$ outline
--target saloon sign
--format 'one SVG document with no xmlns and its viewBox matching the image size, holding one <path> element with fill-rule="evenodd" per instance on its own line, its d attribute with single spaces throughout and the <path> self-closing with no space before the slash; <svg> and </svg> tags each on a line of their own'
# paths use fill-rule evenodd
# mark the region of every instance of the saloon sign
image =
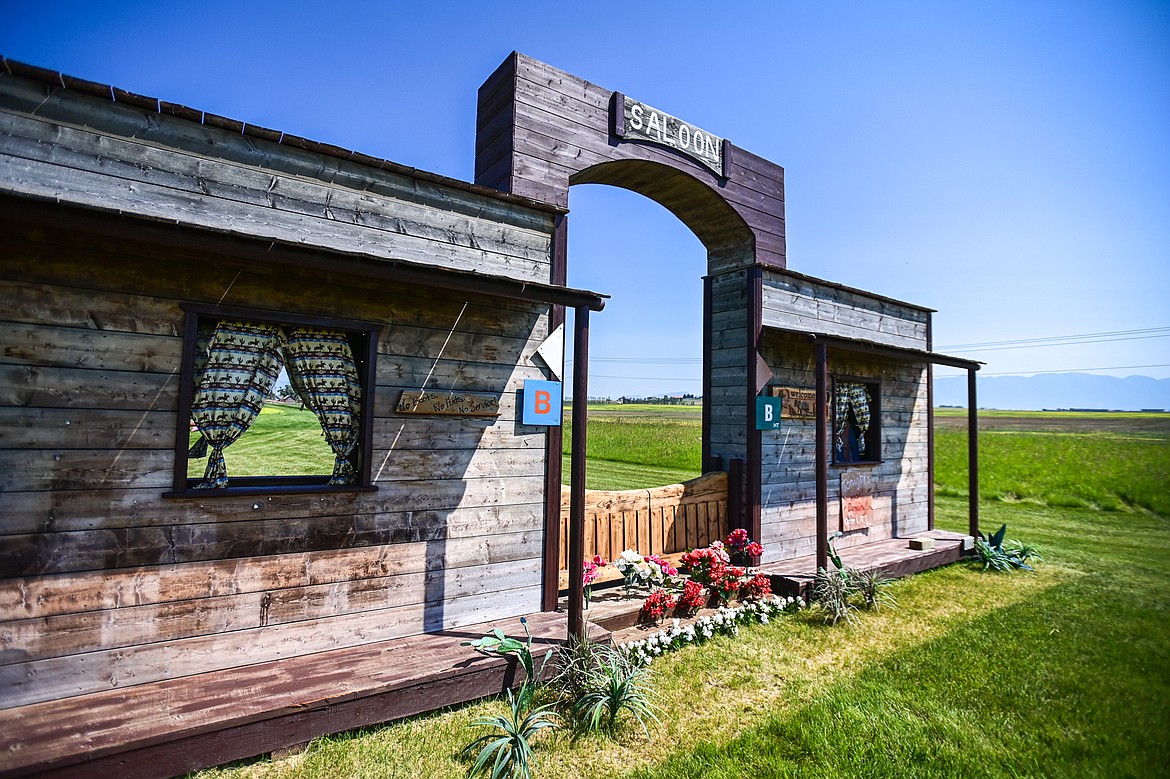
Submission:
<svg viewBox="0 0 1170 779">
<path fill-rule="evenodd" d="M 632 99 L 620 93 L 614 93 L 612 110 L 613 114 L 614 134 L 620 138 L 647 141 L 674 149 L 694 159 L 720 176 L 725 176 L 723 139 L 706 132 L 669 114 Z"/>
</svg>

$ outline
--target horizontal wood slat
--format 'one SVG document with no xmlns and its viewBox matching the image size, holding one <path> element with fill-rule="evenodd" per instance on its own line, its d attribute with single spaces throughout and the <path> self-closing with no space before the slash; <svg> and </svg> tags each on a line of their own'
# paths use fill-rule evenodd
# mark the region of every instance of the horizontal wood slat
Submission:
<svg viewBox="0 0 1170 779">
<path fill-rule="evenodd" d="M 684 483 L 643 490 L 611 491 L 586 490 L 585 517 L 585 558 L 600 555 L 607 560 L 613 560 L 628 548 L 644 554 L 675 555 L 725 537 L 728 531 L 727 497 L 728 481 L 726 472 L 715 472 Z M 566 487 L 562 488 L 560 570 L 567 570 L 568 559 L 567 550 L 570 490 Z"/>
</svg>

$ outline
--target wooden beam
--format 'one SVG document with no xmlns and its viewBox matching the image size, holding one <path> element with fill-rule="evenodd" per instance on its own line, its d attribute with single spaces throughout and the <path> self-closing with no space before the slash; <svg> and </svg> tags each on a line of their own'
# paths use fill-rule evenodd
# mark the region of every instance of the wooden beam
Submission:
<svg viewBox="0 0 1170 779">
<path fill-rule="evenodd" d="M 828 448 L 828 384 L 827 347 L 823 341 L 818 340 L 814 345 L 815 361 L 816 415 L 816 564 L 818 569 L 827 569 L 828 563 L 827 545 L 828 541 L 828 498 L 827 470 L 829 453 Z"/>
<path fill-rule="evenodd" d="M 548 427 L 545 446 L 546 464 L 545 489 L 545 537 L 542 606 L 542 611 L 550 612 L 557 610 L 559 599 L 559 564 L 561 541 L 560 502 L 562 475 L 563 426 Z M 567 235 L 568 223 L 567 214 L 556 217 L 552 247 L 552 284 L 564 285 L 567 278 Z M 566 322 L 566 314 L 564 305 L 552 305 L 548 318 L 550 334 Z M 558 366 L 563 378 L 564 365 Z"/>
<path fill-rule="evenodd" d="M 977 389 L 976 375 L 977 367 L 969 367 L 968 372 L 968 449 L 969 491 L 969 534 L 975 537 L 979 532 L 979 507 L 978 432 Z"/>
<path fill-rule="evenodd" d="M 584 629 L 583 610 L 584 509 L 585 505 L 588 380 L 589 309 L 585 306 L 578 306 L 575 312 L 574 363 L 572 427 L 571 486 L 568 556 L 569 587 L 568 600 L 568 639 L 582 635 Z"/>
</svg>

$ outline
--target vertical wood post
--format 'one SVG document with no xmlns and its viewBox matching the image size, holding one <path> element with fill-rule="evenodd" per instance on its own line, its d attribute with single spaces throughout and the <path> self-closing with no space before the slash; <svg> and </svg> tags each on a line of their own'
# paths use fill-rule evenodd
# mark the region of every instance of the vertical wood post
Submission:
<svg viewBox="0 0 1170 779">
<path fill-rule="evenodd" d="M 828 459 L 829 455 L 828 442 L 828 387 L 827 346 L 818 340 L 815 344 L 816 435 L 816 564 L 818 569 L 828 569 L 828 498 Z"/>
<path fill-rule="evenodd" d="M 978 441 L 978 420 L 976 378 L 977 367 L 968 367 L 968 460 L 969 482 L 969 534 L 974 537 L 979 531 L 979 510 L 978 506 L 979 496 Z"/>
<path fill-rule="evenodd" d="M 757 379 L 757 364 L 762 344 L 763 270 L 758 266 L 753 266 L 749 273 L 749 304 L 747 380 L 749 385 L 747 416 L 746 488 L 747 510 L 744 526 L 752 539 L 760 539 L 762 527 L 762 433 L 756 426 L 756 400 L 758 396 Z"/>
<path fill-rule="evenodd" d="M 728 530 L 739 528 L 745 528 L 744 466 L 743 459 L 733 458 L 728 461 Z"/>
<path fill-rule="evenodd" d="M 722 469 L 713 463 L 711 448 L 712 410 L 712 391 L 711 376 L 713 337 L 712 327 L 713 311 L 713 277 L 703 276 L 703 343 L 702 410 L 702 432 L 701 467 L 703 474 Z"/>
<path fill-rule="evenodd" d="M 575 309 L 574 326 L 574 360 L 571 469 L 568 558 L 568 639 L 584 634 L 583 608 L 584 513 L 585 505 L 588 380 L 589 312 L 587 307 L 579 306 Z"/>
<path fill-rule="evenodd" d="M 557 610 L 559 598 L 559 582 L 561 531 L 560 512 L 562 477 L 563 427 L 549 427 L 546 437 L 545 518 L 544 522 L 545 536 L 542 579 L 542 611 L 550 612 Z M 552 284 L 565 285 L 567 277 L 567 215 L 561 214 L 556 217 L 553 246 Z M 549 334 L 566 321 L 565 306 L 555 305 L 550 308 L 549 319 Z M 564 361 L 558 368 L 563 382 L 564 375 Z"/>
<path fill-rule="evenodd" d="M 935 431 L 933 381 L 933 363 L 927 363 L 927 413 L 928 455 L 927 462 L 928 476 L 928 530 L 935 530 L 935 501 L 934 497 L 935 479 Z"/>
</svg>

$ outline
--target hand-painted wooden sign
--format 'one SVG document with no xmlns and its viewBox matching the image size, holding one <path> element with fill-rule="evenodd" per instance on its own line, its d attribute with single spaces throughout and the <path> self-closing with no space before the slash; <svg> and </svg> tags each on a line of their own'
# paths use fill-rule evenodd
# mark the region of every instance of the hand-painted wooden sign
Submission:
<svg viewBox="0 0 1170 779">
<path fill-rule="evenodd" d="M 777 393 L 781 399 L 783 407 L 783 417 L 788 418 L 816 418 L 816 390 L 787 387 L 777 388 Z"/>
<path fill-rule="evenodd" d="M 612 106 L 614 133 L 618 138 L 648 141 L 674 149 L 694 159 L 720 176 L 726 176 L 724 169 L 724 139 L 706 132 L 669 114 L 632 99 L 620 93 L 615 93 Z"/>
<path fill-rule="evenodd" d="M 848 531 L 868 527 L 872 522 L 873 517 L 872 496 L 872 481 L 869 473 L 863 472 L 848 472 L 840 474 L 841 530 Z"/>
<path fill-rule="evenodd" d="M 396 409 L 397 413 L 412 414 L 470 416 L 496 416 L 500 414 L 499 395 L 480 393 L 413 391 L 403 390 Z"/>
</svg>

